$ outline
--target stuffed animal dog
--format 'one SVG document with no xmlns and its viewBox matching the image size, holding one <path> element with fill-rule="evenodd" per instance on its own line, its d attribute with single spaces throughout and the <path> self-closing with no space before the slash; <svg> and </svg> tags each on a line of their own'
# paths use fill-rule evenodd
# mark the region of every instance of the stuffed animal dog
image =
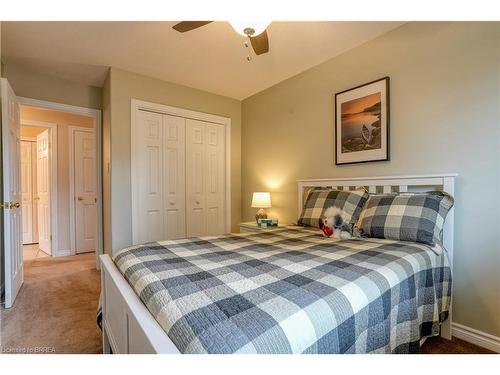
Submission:
<svg viewBox="0 0 500 375">
<path fill-rule="evenodd" d="M 349 239 L 352 237 L 351 232 L 351 228 L 349 224 L 345 223 L 342 217 L 342 210 L 333 206 L 326 209 L 323 215 L 323 218 L 320 219 L 320 228 L 323 232 L 324 236 L 328 237 L 333 236 L 333 238 L 345 239 Z"/>
</svg>

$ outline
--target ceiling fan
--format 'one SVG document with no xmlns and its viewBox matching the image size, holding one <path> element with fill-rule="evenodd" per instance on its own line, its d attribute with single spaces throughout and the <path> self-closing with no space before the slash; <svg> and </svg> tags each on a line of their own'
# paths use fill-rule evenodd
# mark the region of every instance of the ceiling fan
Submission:
<svg viewBox="0 0 500 375">
<path fill-rule="evenodd" d="M 249 38 L 251 45 L 257 56 L 269 52 L 269 42 L 266 28 L 269 26 L 270 22 L 264 22 L 260 21 L 256 22 L 235 22 L 229 21 L 230 24 L 239 34 Z M 193 30 L 206 25 L 214 21 L 183 21 L 174 25 L 172 28 L 177 31 L 182 33 Z"/>
</svg>

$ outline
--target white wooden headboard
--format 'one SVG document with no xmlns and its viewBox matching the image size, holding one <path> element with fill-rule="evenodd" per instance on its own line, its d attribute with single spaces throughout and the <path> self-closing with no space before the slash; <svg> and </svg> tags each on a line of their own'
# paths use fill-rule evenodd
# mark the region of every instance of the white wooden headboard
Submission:
<svg viewBox="0 0 500 375">
<path fill-rule="evenodd" d="M 407 192 L 436 190 L 443 191 L 454 196 L 454 182 L 458 174 L 454 173 L 447 174 L 425 175 L 393 176 L 373 177 L 336 178 L 314 179 L 304 179 L 298 180 L 298 218 L 302 209 L 305 197 L 310 189 L 316 187 L 332 187 L 341 190 L 353 190 L 357 187 L 365 187 L 371 193 Z M 448 253 L 451 265 L 453 265 L 454 214 L 454 208 L 452 208 L 448 214 L 443 230 L 443 244 Z"/>
</svg>

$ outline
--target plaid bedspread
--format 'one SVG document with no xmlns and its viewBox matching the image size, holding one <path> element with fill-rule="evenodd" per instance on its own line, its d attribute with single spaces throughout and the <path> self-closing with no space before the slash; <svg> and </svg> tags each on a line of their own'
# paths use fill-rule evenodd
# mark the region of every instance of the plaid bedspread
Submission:
<svg viewBox="0 0 500 375">
<path fill-rule="evenodd" d="M 325 238 L 317 231 L 289 227 L 263 232 L 198 238 L 152 243 L 122 250 L 113 257 L 115 264 L 181 353 L 398 353 L 419 352 L 421 337 L 439 334 L 439 322 L 446 319 L 451 296 L 451 276 L 447 254 L 442 248 L 415 243 L 376 239 L 356 239 L 341 241 Z"/>
</svg>

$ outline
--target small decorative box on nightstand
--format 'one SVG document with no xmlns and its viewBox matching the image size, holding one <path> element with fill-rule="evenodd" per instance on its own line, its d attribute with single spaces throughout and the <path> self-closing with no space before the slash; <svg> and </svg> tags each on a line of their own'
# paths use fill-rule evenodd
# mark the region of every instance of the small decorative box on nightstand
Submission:
<svg viewBox="0 0 500 375">
<path fill-rule="evenodd" d="M 265 231 L 274 229 L 278 228 L 282 228 L 286 226 L 286 224 L 283 224 L 279 223 L 278 226 L 270 226 L 265 228 L 261 227 L 259 227 L 255 221 L 251 221 L 253 222 L 248 222 L 240 223 L 240 233 L 247 233 L 252 232 Z"/>
</svg>

